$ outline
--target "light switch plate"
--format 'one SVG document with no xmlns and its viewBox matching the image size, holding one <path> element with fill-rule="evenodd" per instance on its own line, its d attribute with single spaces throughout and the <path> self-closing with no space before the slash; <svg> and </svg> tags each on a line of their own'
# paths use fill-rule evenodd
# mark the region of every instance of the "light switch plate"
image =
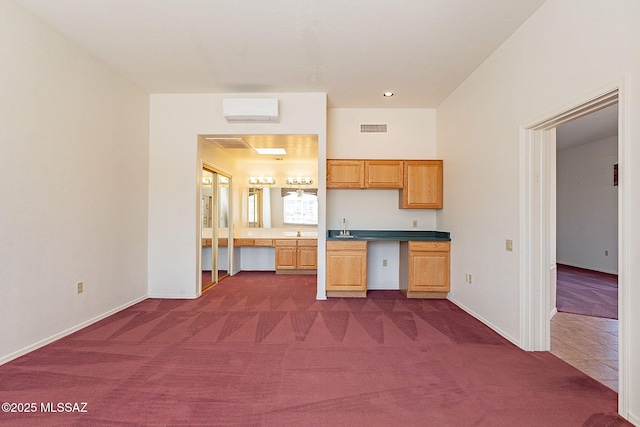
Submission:
<svg viewBox="0 0 640 427">
<path fill-rule="evenodd" d="M 506 242 L 506 250 L 509 251 L 513 251 L 513 241 L 509 239 L 507 239 Z"/>
</svg>

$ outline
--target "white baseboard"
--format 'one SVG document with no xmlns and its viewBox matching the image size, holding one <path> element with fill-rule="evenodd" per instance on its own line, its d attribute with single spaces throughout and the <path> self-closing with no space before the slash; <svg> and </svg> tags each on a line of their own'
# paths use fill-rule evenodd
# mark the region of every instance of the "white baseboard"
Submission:
<svg viewBox="0 0 640 427">
<path fill-rule="evenodd" d="M 0 365 L 4 364 L 8 362 L 31 352 L 67 336 L 101 320 L 136 304 L 147 299 L 147 296 L 143 296 L 122 305 L 118 307 L 86 321 L 60 332 L 33 344 L 23 348 L 15 352 L 0 358 Z"/>
<path fill-rule="evenodd" d="M 515 345 L 521 348 L 519 342 L 519 340 L 504 331 L 479 315 L 450 296 L 447 299 L 467 313 L 479 320 L 500 335 Z"/>
<path fill-rule="evenodd" d="M 195 294 L 191 295 L 177 294 L 149 294 L 147 298 L 160 299 L 196 299 L 200 296 Z"/>
<path fill-rule="evenodd" d="M 629 416 L 628 421 L 631 423 L 635 426 L 640 426 L 640 416 L 634 415 L 636 414 L 629 413 Z"/>
</svg>

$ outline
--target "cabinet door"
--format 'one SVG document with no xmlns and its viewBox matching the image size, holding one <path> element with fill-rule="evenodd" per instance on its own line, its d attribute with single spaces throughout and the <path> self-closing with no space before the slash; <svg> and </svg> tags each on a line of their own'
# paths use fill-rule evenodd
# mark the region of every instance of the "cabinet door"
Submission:
<svg viewBox="0 0 640 427">
<path fill-rule="evenodd" d="M 367 262 L 366 255 L 366 242 L 327 242 L 327 273 L 326 290 L 331 291 L 366 291 L 366 266 Z"/>
<path fill-rule="evenodd" d="M 418 161 L 404 161 L 404 185 L 401 193 L 400 204 L 400 208 L 429 209 L 441 209 L 443 205 L 443 164 L 442 160 L 420 160 Z"/>
<path fill-rule="evenodd" d="M 422 292 L 449 292 L 450 288 L 450 244 L 443 242 L 409 242 L 409 291 Z"/>
<path fill-rule="evenodd" d="M 297 239 L 297 268 L 301 270 L 317 270 L 317 239 Z"/>
<path fill-rule="evenodd" d="M 403 186 L 403 162 L 400 160 L 365 160 L 365 188 L 384 188 L 401 189 Z"/>
<path fill-rule="evenodd" d="M 360 160 L 327 160 L 327 188 L 364 188 L 364 161 Z"/>
<path fill-rule="evenodd" d="M 302 247 L 298 247 L 297 252 L 297 268 L 303 270 L 317 270 L 317 246 L 304 246 Z"/>
<path fill-rule="evenodd" d="M 281 246 L 283 247 L 276 246 L 275 251 L 275 265 L 276 270 L 288 270 L 296 269 L 296 246 Z"/>
</svg>

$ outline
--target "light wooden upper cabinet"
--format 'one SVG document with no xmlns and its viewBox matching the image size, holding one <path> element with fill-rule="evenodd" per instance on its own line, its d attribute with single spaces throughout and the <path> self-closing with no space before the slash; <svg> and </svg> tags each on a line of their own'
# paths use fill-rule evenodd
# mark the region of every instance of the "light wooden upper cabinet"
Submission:
<svg viewBox="0 0 640 427">
<path fill-rule="evenodd" d="M 382 188 L 401 189 L 403 186 L 403 160 L 327 160 L 327 188 Z"/>
<path fill-rule="evenodd" d="M 400 193 L 400 208 L 407 209 L 441 209 L 443 205 L 443 164 L 442 160 L 404 160 L 404 183 L 403 188 Z"/>
<path fill-rule="evenodd" d="M 388 189 L 400 189 L 399 208 L 404 209 L 441 209 L 443 205 L 443 160 L 333 160 L 329 159 L 327 163 L 327 188 Z"/>
<path fill-rule="evenodd" d="M 360 160 L 327 160 L 327 188 L 364 188 L 364 161 Z"/>
<path fill-rule="evenodd" d="M 364 160 L 364 184 L 365 188 L 382 188 L 401 189 L 403 186 L 403 161 L 399 160 Z"/>
</svg>

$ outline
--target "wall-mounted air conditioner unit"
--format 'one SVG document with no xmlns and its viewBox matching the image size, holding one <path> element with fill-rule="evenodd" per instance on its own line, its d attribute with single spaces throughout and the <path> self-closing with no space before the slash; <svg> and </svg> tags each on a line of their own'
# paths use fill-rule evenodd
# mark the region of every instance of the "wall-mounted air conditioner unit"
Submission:
<svg viewBox="0 0 640 427">
<path fill-rule="evenodd" d="M 227 122 L 279 122 L 279 116 L 278 99 L 266 98 L 223 98 L 223 110 L 224 116 Z"/>
</svg>

